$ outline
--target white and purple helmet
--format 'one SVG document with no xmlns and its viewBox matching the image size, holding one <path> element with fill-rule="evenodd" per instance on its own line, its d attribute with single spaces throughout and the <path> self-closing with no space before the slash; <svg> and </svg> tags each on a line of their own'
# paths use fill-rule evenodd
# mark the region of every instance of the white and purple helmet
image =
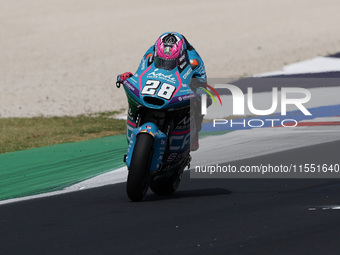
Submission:
<svg viewBox="0 0 340 255">
<path fill-rule="evenodd" d="M 162 69 L 171 70 L 180 64 L 180 60 L 184 59 L 182 55 L 186 55 L 186 45 L 184 37 L 180 34 L 175 32 L 168 32 L 161 35 L 157 40 L 155 44 L 154 54 L 155 58 L 154 61 L 156 67 Z"/>
</svg>

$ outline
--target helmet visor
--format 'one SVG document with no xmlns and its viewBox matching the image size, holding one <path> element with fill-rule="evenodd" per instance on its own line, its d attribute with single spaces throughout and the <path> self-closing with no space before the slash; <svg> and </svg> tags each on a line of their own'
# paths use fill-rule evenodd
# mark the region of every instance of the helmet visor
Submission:
<svg viewBox="0 0 340 255">
<path fill-rule="evenodd" d="M 178 64 L 178 59 L 167 59 L 157 56 L 155 56 L 155 61 L 154 59 L 155 65 L 156 67 L 161 69 L 170 70 L 174 69 Z"/>
</svg>

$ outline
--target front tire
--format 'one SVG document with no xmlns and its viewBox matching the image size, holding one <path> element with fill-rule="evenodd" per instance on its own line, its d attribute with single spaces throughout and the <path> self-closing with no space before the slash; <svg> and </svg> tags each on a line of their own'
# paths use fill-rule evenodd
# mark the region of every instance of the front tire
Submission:
<svg viewBox="0 0 340 255">
<path fill-rule="evenodd" d="M 126 189 L 128 197 L 133 201 L 138 201 L 142 200 L 147 191 L 148 187 L 148 178 L 150 165 L 152 157 L 152 150 L 154 139 L 151 135 L 145 133 L 137 134 L 136 143 L 132 155 L 127 181 L 127 187 Z"/>
</svg>

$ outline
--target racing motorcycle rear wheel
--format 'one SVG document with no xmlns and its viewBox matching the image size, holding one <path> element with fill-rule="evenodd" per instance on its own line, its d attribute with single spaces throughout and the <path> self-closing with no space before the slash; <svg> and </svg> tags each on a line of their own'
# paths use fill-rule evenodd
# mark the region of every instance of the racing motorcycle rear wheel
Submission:
<svg viewBox="0 0 340 255">
<path fill-rule="evenodd" d="M 169 173 L 165 175 L 158 178 L 156 178 L 150 183 L 150 187 L 153 192 L 158 195 L 169 195 L 175 192 L 177 189 L 180 183 L 182 177 L 183 171 L 182 169 L 176 169 L 178 170 Z"/>
<path fill-rule="evenodd" d="M 153 147 L 154 138 L 150 134 L 142 133 L 137 135 L 136 141 L 132 155 L 131 162 L 129 169 L 126 189 L 128 197 L 133 201 L 138 201 L 142 200 L 146 193 L 147 192 L 149 183 L 148 184 L 149 169 L 152 157 Z"/>
</svg>

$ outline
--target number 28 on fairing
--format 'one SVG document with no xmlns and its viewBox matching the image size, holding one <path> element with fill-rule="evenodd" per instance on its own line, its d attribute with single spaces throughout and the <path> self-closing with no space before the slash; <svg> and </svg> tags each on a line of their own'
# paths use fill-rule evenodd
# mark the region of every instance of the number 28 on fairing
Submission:
<svg viewBox="0 0 340 255">
<path fill-rule="evenodd" d="M 155 80 L 148 80 L 141 93 L 144 95 L 155 95 L 158 89 L 159 89 L 158 93 L 157 94 L 158 97 L 163 98 L 167 100 L 170 100 L 172 96 L 176 89 L 176 87 L 170 84 L 164 83 L 159 82 L 161 81 Z"/>
</svg>

